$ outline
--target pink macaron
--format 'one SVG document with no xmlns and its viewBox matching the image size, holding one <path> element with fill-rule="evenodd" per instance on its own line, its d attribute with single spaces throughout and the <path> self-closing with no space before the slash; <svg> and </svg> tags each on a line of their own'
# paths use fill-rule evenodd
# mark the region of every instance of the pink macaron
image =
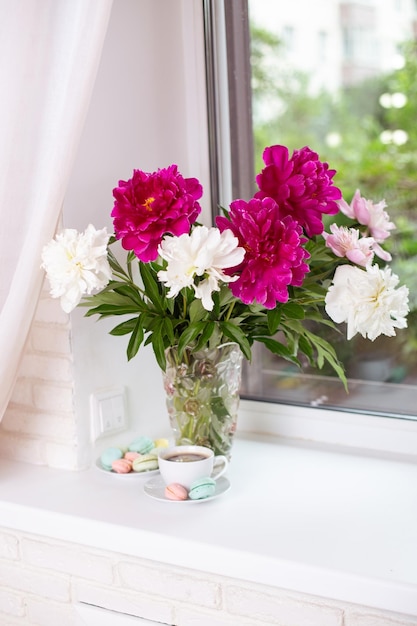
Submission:
<svg viewBox="0 0 417 626">
<path fill-rule="evenodd" d="M 187 489 L 183 486 L 177 483 L 172 483 L 167 485 L 165 489 L 165 497 L 170 500 L 181 501 L 188 499 L 188 493 Z"/>
<path fill-rule="evenodd" d="M 132 462 L 138 457 L 141 455 L 137 452 L 133 451 L 128 451 L 124 454 L 124 458 Z"/>
<path fill-rule="evenodd" d="M 119 459 L 117 459 L 112 462 L 112 470 L 117 473 L 122 474 L 128 473 L 132 471 L 132 462 L 127 459 L 123 458 Z"/>
</svg>

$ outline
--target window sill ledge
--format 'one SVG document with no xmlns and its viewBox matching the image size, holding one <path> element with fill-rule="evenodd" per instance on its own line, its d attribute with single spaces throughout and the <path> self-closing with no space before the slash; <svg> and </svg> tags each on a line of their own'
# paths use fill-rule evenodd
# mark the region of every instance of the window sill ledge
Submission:
<svg viewBox="0 0 417 626">
<path fill-rule="evenodd" d="M 0 517 L 2 526 L 39 535 L 246 581 L 410 615 L 417 616 L 417 547 L 415 529 L 417 514 L 417 466 L 414 462 L 337 449 L 321 444 L 282 441 L 264 437 L 240 435 L 235 441 L 231 465 L 228 472 L 231 488 L 229 492 L 215 500 L 195 506 L 153 501 L 143 491 L 144 478 L 129 478 L 104 474 L 95 468 L 80 472 L 69 472 L 0 460 Z"/>
</svg>

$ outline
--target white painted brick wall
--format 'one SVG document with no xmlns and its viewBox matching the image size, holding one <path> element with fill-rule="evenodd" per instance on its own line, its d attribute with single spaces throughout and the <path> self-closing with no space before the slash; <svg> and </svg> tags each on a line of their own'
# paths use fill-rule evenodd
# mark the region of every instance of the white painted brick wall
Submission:
<svg viewBox="0 0 417 626">
<path fill-rule="evenodd" d="M 60 601 L 69 602 L 70 598 L 70 585 L 69 578 L 61 575 L 43 570 L 39 568 L 28 567 L 24 562 L 9 562 L 3 561 L 0 565 L 0 588 L 7 589 L 30 594 L 44 598 Z"/>
<path fill-rule="evenodd" d="M 0 559 L 5 558 L 11 560 L 15 560 L 19 559 L 19 543 L 17 538 L 15 535 L 8 533 L 0 533 Z"/>
<path fill-rule="evenodd" d="M 417 619 L 409 616 L 377 611 L 367 608 L 248 583 L 140 559 L 54 540 L 49 541 L 36 536 L 0 528 L 0 626 L 81 626 L 75 608 L 79 601 L 158 623 L 183 626 L 417 626 Z"/>
<path fill-rule="evenodd" d="M 167 567 L 162 571 L 148 563 L 142 564 L 135 562 L 127 563 L 123 562 L 117 567 L 122 585 L 126 588 L 181 601 L 186 602 L 192 601 L 196 605 L 212 608 L 218 608 L 221 604 L 221 589 L 218 583 L 207 581 L 204 577 L 199 578 L 195 573 L 192 577 L 184 573 L 179 573 L 178 568 L 171 568 Z"/>
<path fill-rule="evenodd" d="M 102 607 L 130 615 L 139 616 L 149 620 L 162 623 L 172 624 L 174 620 L 174 613 L 172 604 L 168 599 L 163 596 L 157 596 L 153 594 L 146 595 L 140 591 L 131 591 L 125 588 L 119 581 L 114 584 L 111 589 L 90 582 L 85 580 L 77 580 L 73 582 L 73 598 L 75 602 L 83 602 Z"/>
<path fill-rule="evenodd" d="M 64 442 L 69 440 L 75 436 L 75 428 L 74 421 L 70 415 L 58 414 L 49 413 L 45 411 L 32 409 L 20 409 L 16 406 L 10 406 L 4 420 L 3 428 L 18 435 L 22 434 L 34 436 L 42 438 L 48 438 Z"/>
<path fill-rule="evenodd" d="M 320 626 L 343 626 L 343 611 L 329 605 L 324 601 L 320 603 L 312 601 L 300 600 L 288 594 L 280 593 L 266 593 L 246 587 L 240 586 L 225 587 L 225 604 L 227 611 L 237 616 L 249 617 L 255 620 L 262 620 L 269 624 L 285 624 L 285 626 L 312 626 L 320 624 Z"/>
<path fill-rule="evenodd" d="M 36 465 L 44 465 L 45 461 L 44 446 L 42 438 L 33 438 L 20 434 L 8 433 L 4 428 L 0 430 L 0 453 L 3 457 L 12 459 L 21 462 L 30 463 Z"/>
<path fill-rule="evenodd" d="M 21 557 L 24 562 L 33 567 L 61 572 L 104 584 L 113 585 L 113 565 L 107 556 L 100 555 L 79 546 L 50 543 L 43 541 L 23 538 L 21 542 Z"/>
<path fill-rule="evenodd" d="M 33 597 L 28 597 L 25 601 L 28 620 L 31 625 L 33 624 L 41 626 L 77 626 L 78 623 L 71 604 L 65 604 Z"/>
<path fill-rule="evenodd" d="M 74 408 L 74 384 L 72 366 L 71 337 L 70 319 L 62 310 L 58 301 L 50 298 L 47 285 L 42 292 L 27 341 L 16 384 L 8 407 L 0 425 L 0 455 L 23 462 L 71 470 L 79 469 L 78 462 L 78 442 L 76 436 L 76 422 Z"/>
<path fill-rule="evenodd" d="M 392 616 L 384 615 L 380 613 L 369 611 L 358 612 L 354 610 L 346 615 L 344 626 L 415 626 L 416 620 L 403 617 L 397 618 Z"/>
<path fill-rule="evenodd" d="M 25 610 L 23 598 L 17 594 L 13 592 L 0 589 L 0 616 L 3 616 L 1 623 L 4 625 L 9 623 L 8 619 L 10 616 L 19 617 L 25 617 Z"/>
</svg>

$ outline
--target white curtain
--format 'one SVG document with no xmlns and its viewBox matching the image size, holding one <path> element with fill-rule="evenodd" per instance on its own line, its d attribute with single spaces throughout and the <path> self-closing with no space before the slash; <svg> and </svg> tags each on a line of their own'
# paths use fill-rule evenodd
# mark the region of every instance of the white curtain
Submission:
<svg viewBox="0 0 417 626">
<path fill-rule="evenodd" d="M 87 111 L 109 18 L 112 0 L 0 0 L 0 420 L 5 412 L 14 384 L 24 345 L 42 285 L 43 274 L 39 267 L 42 247 L 54 234 L 78 143 Z"/>
</svg>

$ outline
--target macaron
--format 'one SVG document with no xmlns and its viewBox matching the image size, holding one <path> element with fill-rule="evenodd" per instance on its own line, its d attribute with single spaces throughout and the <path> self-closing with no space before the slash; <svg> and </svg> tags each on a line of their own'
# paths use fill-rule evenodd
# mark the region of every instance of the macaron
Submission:
<svg viewBox="0 0 417 626">
<path fill-rule="evenodd" d="M 140 455 L 134 459 L 132 464 L 132 468 L 134 472 L 145 472 L 158 469 L 159 465 L 157 456 L 149 453 L 150 454 L 146 454 Z"/>
<path fill-rule="evenodd" d="M 188 496 L 188 492 L 185 487 L 177 483 L 171 483 L 165 487 L 165 497 L 170 500 L 179 501 L 187 500 Z"/>
<path fill-rule="evenodd" d="M 169 447 L 169 443 L 168 439 L 164 438 L 159 438 L 155 440 L 154 441 L 154 447 L 159 449 L 160 448 L 165 448 Z"/>
<path fill-rule="evenodd" d="M 136 458 L 141 455 L 137 452 L 132 451 L 128 451 L 124 453 L 124 458 L 132 462 Z"/>
<path fill-rule="evenodd" d="M 191 485 L 188 495 L 190 499 L 195 500 L 207 498 L 214 495 L 216 487 L 216 481 L 210 477 L 206 477 L 195 480 Z"/>
<path fill-rule="evenodd" d="M 102 453 L 100 457 L 100 461 L 103 468 L 108 471 L 112 471 L 112 465 L 113 461 L 122 458 L 123 454 L 122 449 L 114 447 L 109 448 L 105 449 Z"/>
<path fill-rule="evenodd" d="M 132 470 L 132 462 L 127 459 L 123 458 L 119 458 L 121 459 L 115 459 L 112 463 L 112 470 L 117 473 L 122 474 L 130 473 Z"/>
<path fill-rule="evenodd" d="M 145 436 L 141 436 L 130 443 L 129 447 L 129 451 L 137 452 L 141 454 L 146 454 L 150 452 L 155 446 L 153 440 Z"/>
</svg>

